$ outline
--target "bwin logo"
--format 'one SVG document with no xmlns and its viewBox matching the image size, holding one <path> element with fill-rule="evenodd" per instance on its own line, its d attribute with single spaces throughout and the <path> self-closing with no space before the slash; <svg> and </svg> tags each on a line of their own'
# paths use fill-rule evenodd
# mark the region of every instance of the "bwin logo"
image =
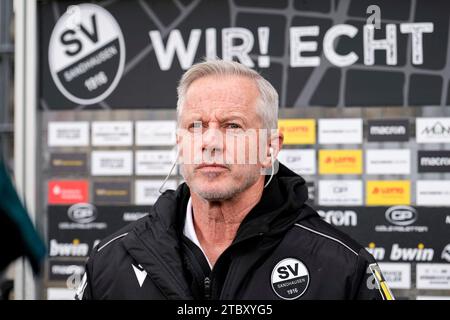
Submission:
<svg viewBox="0 0 450 320">
<path fill-rule="evenodd" d="M 448 262 L 450 262 L 450 244 L 447 244 L 445 248 L 444 248 L 442 253 L 441 255 L 441 259 L 446 260 Z"/>
<path fill-rule="evenodd" d="M 295 258 L 286 258 L 277 263 L 275 267 L 273 268 L 271 276 L 271 282 L 272 288 L 278 297 L 285 300 L 293 300 L 302 296 L 306 291 L 308 287 L 310 279 L 308 270 L 304 264 L 299 260 Z"/>
<path fill-rule="evenodd" d="M 433 261 L 434 251 L 432 248 L 425 248 L 424 244 L 420 243 L 418 244 L 417 248 L 404 248 L 400 247 L 398 243 L 394 243 L 391 250 L 390 259 L 392 261 Z"/>
<path fill-rule="evenodd" d="M 355 211 L 351 210 L 327 210 L 329 211 L 318 210 L 318 214 L 327 222 L 335 226 L 356 226 L 357 224 L 357 215 Z"/>
<path fill-rule="evenodd" d="M 74 239 L 72 243 L 58 243 L 58 241 L 53 238 L 50 242 L 50 251 L 49 255 L 53 257 L 54 256 L 74 256 L 79 257 L 83 256 L 83 257 L 88 255 L 89 248 L 88 244 L 84 243 L 80 243 L 79 239 Z"/>
</svg>

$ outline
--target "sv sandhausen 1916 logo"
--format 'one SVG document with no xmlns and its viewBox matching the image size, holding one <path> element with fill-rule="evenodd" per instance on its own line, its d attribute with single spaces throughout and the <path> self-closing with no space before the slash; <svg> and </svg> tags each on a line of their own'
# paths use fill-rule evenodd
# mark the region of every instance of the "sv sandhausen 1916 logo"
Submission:
<svg viewBox="0 0 450 320">
<path fill-rule="evenodd" d="M 271 280 L 272 288 L 278 297 L 287 300 L 293 300 L 302 296 L 307 290 L 310 280 L 310 276 L 307 267 L 299 260 L 295 258 L 285 258 L 276 264 L 272 271 Z"/>
<path fill-rule="evenodd" d="M 70 6 L 57 22 L 51 35 L 49 47 L 49 66 L 52 77 L 59 91 L 68 99 L 79 104 L 88 105 L 100 102 L 110 95 L 119 82 L 123 72 L 125 61 L 125 48 L 123 35 L 120 27 L 113 16 L 105 9 L 97 5 L 91 4 L 80 4 L 74 6 Z"/>
</svg>

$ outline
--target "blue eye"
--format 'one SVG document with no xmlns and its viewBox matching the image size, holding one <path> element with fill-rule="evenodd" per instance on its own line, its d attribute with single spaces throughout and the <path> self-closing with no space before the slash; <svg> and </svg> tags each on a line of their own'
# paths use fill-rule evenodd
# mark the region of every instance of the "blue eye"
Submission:
<svg viewBox="0 0 450 320">
<path fill-rule="evenodd" d="M 203 127 L 203 123 L 200 121 L 195 121 L 191 123 L 188 126 L 188 128 L 189 130 L 194 129 L 201 128 Z"/>
<path fill-rule="evenodd" d="M 235 123 L 228 123 L 226 127 L 230 129 L 241 129 L 241 126 Z"/>
</svg>

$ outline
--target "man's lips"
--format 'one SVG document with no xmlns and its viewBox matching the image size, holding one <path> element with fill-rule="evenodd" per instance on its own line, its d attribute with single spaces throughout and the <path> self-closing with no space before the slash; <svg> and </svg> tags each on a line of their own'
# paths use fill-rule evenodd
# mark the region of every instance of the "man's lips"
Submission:
<svg viewBox="0 0 450 320">
<path fill-rule="evenodd" d="M 204 169 L 202 170 L 220 171 L 226 169 L 228 170 L 229 169 L 227 166 L 219 164 L 214 164 L 215 163 L 211 164 L 201 164 L 196 167 L 196 170 Z"/>
</svg>

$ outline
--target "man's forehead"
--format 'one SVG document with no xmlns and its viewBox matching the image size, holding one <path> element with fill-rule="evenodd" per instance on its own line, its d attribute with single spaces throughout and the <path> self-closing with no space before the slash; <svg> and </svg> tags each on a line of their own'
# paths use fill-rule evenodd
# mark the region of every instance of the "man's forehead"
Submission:
<svg viewBox="0 0 450 320">
<path fill-rule="evenodd" d="M 221 109 L 239 112 L 248 112 L 254 110 L 257 100 L 259 96 L 259 92 L 255 83 L 252 79 L 240 76 L 208 76 L 196 80 L 192 83 L 187 91 L 183 109 L 202 111 L 199 109 Z"/>
</svg>

